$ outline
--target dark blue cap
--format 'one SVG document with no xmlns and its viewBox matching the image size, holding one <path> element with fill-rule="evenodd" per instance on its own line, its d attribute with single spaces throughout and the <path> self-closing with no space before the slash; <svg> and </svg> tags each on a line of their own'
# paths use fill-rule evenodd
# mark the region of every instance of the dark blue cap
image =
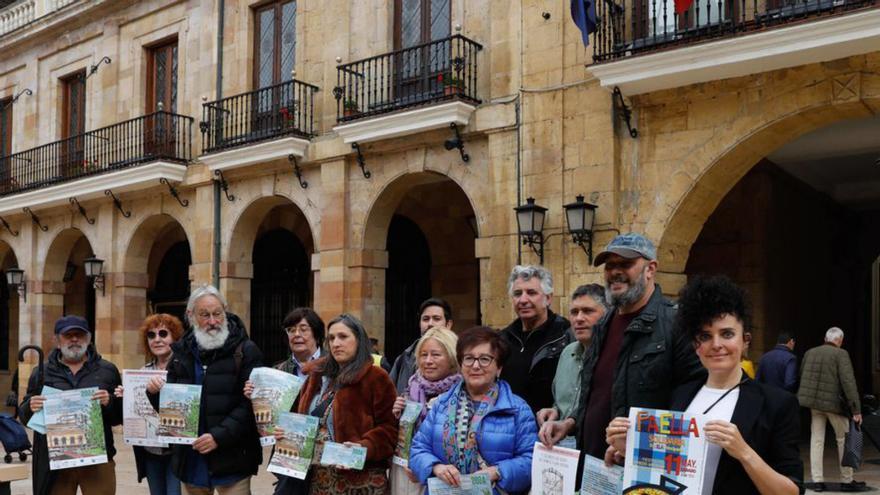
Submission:
<svg viewBox="0 0 880 495">
<path fill-rule="evenodd" d="M 648 260 L 657 260 L 656 249 L 651 241 L 642 235 L 637 233 L 630 232 L 618 235 L 606 246 L 605 250 L 598 254 L 594 261 L 594 266 L 599 266 L 605 263 L 608 256 L 612 254 L 616 254 L 625 258 L 630 259 L 642 257 Z"/>
<path fill-rule="evenodd" d="M 56 335 L 63 334 L 72 330 L 81 330 L 87 333 L 90 333 L 88 322 L 82 317 L 74 315 L 68 315 L 60 318 L 56 321 L 54 330 Z"/>
</svg>

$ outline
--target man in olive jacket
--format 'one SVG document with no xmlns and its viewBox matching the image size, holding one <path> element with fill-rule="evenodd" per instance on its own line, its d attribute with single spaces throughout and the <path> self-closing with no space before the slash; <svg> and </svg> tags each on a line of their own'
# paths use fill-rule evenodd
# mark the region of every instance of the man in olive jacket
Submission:
<svg viewBox="0 0 880 495">
<path fill-rule="evenodd" d="M 837 442 L 839 461 L 843 454 L 845 435 L 848 430 L 850 417 L 858 424 L 862 419 L 857 386 L 849 354 L 841 348 L 845 334 L 840 328 L 832 327 L 825 333 L 825 343 L 808 351 L 805 355 L 803 362 L 800 387 L 797 395 L 801 406 L 809 408 L 811 412 L 811 444 L 810 453 L 812 481 L 818 485 L 813 491 L 824 491 L 823 455 L 826 430 L 826 422 L 830 422 Z M 840 466 L 841 477 L 844 491 L 859 491 L 865 483 L 853 481 L 853 468 Z"/>
</svg>

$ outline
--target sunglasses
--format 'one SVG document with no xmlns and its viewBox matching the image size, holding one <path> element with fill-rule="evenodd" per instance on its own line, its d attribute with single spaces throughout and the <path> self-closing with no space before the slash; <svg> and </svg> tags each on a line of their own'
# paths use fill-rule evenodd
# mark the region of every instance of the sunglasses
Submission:
<svg viewBox="0 0 880 495">
<path fill-rule="evenodd" d="M 152 340 L 156 338 L 157 336 L 163 339 L 167 338 L 169 335 L 169 331 L 165 329 L 162 329 L 157 332 L 153 331 L 148 331 L 146 335 L 148 340 Z"/>
</svg>

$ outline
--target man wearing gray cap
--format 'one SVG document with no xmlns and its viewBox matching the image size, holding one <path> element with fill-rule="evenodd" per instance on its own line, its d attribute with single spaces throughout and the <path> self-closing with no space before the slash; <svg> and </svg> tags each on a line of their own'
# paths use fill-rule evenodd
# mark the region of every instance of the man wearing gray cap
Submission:
<svg viewBox="0 0 880 495">
<path fill-rule="evenodd" d="M 605 440 L 605 430 L 613 416 L 627 416 L 630 406 L 665 409 L 676 385 L 703 377 L 705 372 L 696 355 L 692 343 L 675 331 L 675 305 L 663 296 L 660 287 L 655 282 L 657 267 L 656 250 L 651 242 L 641 234 L 627 233 L 616 236 L 595 259 L 595 266 L 604 265 L 606 300 L 613 308 L 596 327 L 592 343 L 584 358 L 579 405 L 569 418 L 544 424 L 539 435 L 544 444 L 552 445 L 576 429 L 577 446 L 581 451 L 594 457 L 603 458 L 608 445 Z"/>
</svg>

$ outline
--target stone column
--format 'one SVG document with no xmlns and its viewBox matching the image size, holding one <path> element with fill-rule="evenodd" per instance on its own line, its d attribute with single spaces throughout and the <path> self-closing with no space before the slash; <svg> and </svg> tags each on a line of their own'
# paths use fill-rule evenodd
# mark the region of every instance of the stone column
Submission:
<svg viewBox="0 0 880 495">
<path fill-rule="evenodd" d="M 112 292 L 113 296 L 112 333 L 108 332 L 112 336 L 111 355 L 104 358 L 112 358 L 119 368 L 140 368 L 146 361 L 146 351 L 143 347 L 141 338 L 138 330 L 147 314 L 147 301 L 148 275 L 144 273 L 133 273 L 119 272 L 106 274 L 107 278 L 107 290 Z"/>
<path fill-rule="evenodd" d="M 320 235 L 317 241 L 317 250 L 320 254 L 317 258 L 319 265 L 312 268 L 320 272 L 320 277 L 315 279 L 315 310 L 325 319 L 329 319 L 351 308 L 346 289 L 346 253 L 348 220 L 346 208 L 347 182 L 348 177 L 347 164 L 344 158 L 321 163 L 321 182 L 324 193 Z"/>
<path fill-rule="evenodd" d="M 253 276 L 253 264 L 245 262 L 222 262 L 220 266 L 220 289 L 226 298 L 228 303 L 228 310 L 236 314 L 241 318 L 249 332 L 252 333 L 250 322 L 251 288 L 251 283 Z"/>
<path fill-rule="evenodd" d="M 351 312 L 361 318 L 368 333 L 379 340 L 380 348 L 384 348 L 385 330 L 385 303 L 386 271 L 388 267 L 388 252 L 384 250 L 351 250 L 347 281 L 347 306 Z"/>
</svg>

